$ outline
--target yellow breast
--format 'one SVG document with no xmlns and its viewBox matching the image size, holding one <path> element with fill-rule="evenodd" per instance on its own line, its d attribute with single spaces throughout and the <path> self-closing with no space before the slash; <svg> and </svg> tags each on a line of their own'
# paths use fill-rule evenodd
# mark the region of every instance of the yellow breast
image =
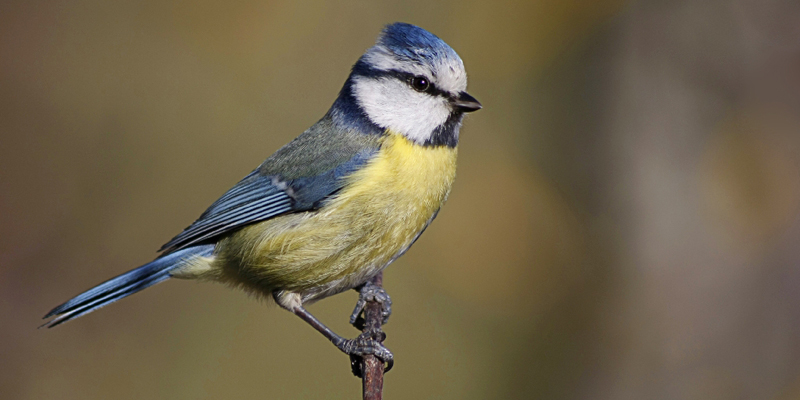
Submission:
<svg viewBox="0 0 800 400">
<path fill-rule="evenodd" d="M 407 248 L 445 201 L 455 177 L 457 149 L 442 146 L 426 147 L 415 144 L 399 134 L 390 134 L 385 137 L 379 152 L 366 166 L 346 178 L 349 182 L 337 195 L 316 212 L 292 214 L 271 219 L 245 228 L 220 243 L 218 259 L 215 263 L 225 273 L 220 278 L 262 293 L 268 294 L 277 289 L 301 293 L 305 300 L 326 296 L 353 287 L 388 264 L 393 256 Z"/>
</svg>

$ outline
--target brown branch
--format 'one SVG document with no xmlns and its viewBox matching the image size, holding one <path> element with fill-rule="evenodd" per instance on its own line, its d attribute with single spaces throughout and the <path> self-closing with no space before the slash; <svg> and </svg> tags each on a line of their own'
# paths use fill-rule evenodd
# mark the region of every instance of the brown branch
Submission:
<svg viewBox="0 0 800 400">
<path fill-rule="evenodd" d="M 367 355 L 361 360 L 362 382 L 362 391 L 364 400 L 382 400 L 382 395 L 384 367 L 384 363 L 379 359 L 373 355 Z M 364 326 L 361 332 L 380 330 L 383 318 L 382 313 L 382 307 L 380 303 L 373 301 L 368 301 L 363 311 L 364 321 Z M 371 279 L 371 283 L 377 286 L 382 286 L 382 272 Z"/>
</svg>

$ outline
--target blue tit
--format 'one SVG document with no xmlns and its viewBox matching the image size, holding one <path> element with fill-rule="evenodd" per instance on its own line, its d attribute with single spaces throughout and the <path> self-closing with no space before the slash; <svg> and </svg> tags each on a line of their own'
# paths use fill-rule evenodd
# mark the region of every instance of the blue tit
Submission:
<svg viewBox="0 0 800 400">
<path fill-rule="evenodd" d="M 359 58 L 332 106 L 321 120 L 280 149 L 213 203 L 197 220 L 161 248 L 161 255 L 151 262 L 105 282 L 52 309 L 44 318 L 55 317 L 43 326 L 54 327 L 170 278 L 197 279 L 225 283 L 258 295 L 273 298 L 278 305 L 305 320 L 347 354 L 359 356 L 371 354 L 391 364 L 392 355 L 382 344 L 371 338 L 344 339 L 326 327 L 306 310 L 306 304 L 359 286 L 363 293 L 376 289 L 364 283 L 406 252 L 433 220 L 447 198 L 455 177 L 459 130 L 465 113 L 481 109 L 481 104 L 466 92 L 467 78 L 462 60 L 448 44 L 424 29 L 403 22 L 386 26 L 376 43 Z M 371 298 L 389 299 L 373 293 Z M 357 316 L 360 310 L 358 305 L 352 316 Z"/>
</svg>

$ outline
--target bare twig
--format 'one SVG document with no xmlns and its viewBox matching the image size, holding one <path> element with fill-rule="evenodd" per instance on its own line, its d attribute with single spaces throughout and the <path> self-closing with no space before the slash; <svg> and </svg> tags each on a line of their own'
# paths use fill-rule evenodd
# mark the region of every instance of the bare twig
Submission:
<svg viewBox="0 0 800 400">
<path fill-rule="evenodd" d="M 379 359 L 373 355 L 366 355 L 361 362 L 363 400 L 382 400 L 382 395 L 384 367 L 384 363 Z M 381 304 L 375 301 L 368 301 L 363 311 L 364 321 L 364 326 L 362 332 L 380 330 L 383 318 Z M 382 286 L 382 272 L 371 279 L 371 283 L 377 286 Z"/>
</svg>

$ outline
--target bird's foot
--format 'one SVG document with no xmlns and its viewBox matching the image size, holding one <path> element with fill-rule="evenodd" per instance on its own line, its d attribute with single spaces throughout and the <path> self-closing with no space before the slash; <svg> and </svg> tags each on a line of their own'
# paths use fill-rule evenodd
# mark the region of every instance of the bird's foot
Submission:
<svg viewBox="0 0 800 400">
<path fill-rule="evenodd" d="M 391 370 L 394 362 L 392 353 L 381 343 L 386 337 L 385 333 L 380 330 L 375 330 L 362 333 L 357 337 L 353 339 L 343 339 L 338 343 L 334 343 L 340 350 L 350 356 L 352 372 L 358 377 L 363 377 L 362 366 L 362 357 L 369 355 L 373 355 L 386 364 L 384 372 Z"/>
<path fill-rule="evenodd" d="M 368 301 L 374 301 L 380 304 L 382 308 L 381 312 L 382 318 L 382 324 L 386 324 L 391 314 L 391 308 L 392 302 L 390 297 L 386 291 L 380 286 L 378 286 L 370 282 L 368 282 L 357 288 L 359 292 L 359 298 L 350 318 L 350 323 L 360 330 L 363 330 L 364 324 L 364 320 L 361 315 Z"/>
</svg>

